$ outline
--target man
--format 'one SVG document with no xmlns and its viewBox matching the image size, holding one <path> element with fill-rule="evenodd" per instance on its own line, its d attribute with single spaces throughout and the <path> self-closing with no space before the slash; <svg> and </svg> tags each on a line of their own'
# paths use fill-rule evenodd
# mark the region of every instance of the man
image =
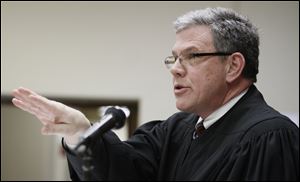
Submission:
<svg viewBox="0 0 300 182">
<path fill-rule="evenodd" d="M 299 180 L 299 130 L 293 122 L 266 104 L 262 95 L 254 85 L 258 71 L 259 37 L 256 29 L 248 19 L 228 9 L 220 8 L 208 8 L 203 10 L 189 12 L 175 20 L 176 41 L 172 51 L 173 55 L 166 58 L 165 63 L 172 75 L 177 108 L 182 111 L 163 121 L 151 121 L 138 128 L 132 137 L 125 142 L 121 142 L 113 132 L 109 131 L 100 138 L 94 141 L 88 146 L 92 152 L 92 163 L 94 167 L 90 178 L 97 180 Z M 53 134 L 63 136 L 63 145 L 67 153 L 71 177 L 73 180 L 84 179 L 81 159 L 71 151 L 71 147 L 79 143 L 79 138 L 90 126 L 88 119 L 80 112 L 62 104 L 45 98 L 28 89 L 20 88 L 13 92 L 14 98 L 13 103 L 18 107 L 35 115 L 44 125 L 42 129 L 42 134 Z"/>
</svg>

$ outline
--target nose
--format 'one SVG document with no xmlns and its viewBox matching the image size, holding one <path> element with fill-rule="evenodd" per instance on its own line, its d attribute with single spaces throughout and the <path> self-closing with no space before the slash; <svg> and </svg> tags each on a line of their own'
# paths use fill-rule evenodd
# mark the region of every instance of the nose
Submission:
<svg viewBox="0 0 300 182">
<path fill-rule="evenodd" d="M 171 74 L 175 77 L 184 77 L 186 73 L 186 68 L 182 65 L 180 60 L 178 59 L 177 59 L 174 64 L 171 68 L 170 70 Z"/>
</svg>

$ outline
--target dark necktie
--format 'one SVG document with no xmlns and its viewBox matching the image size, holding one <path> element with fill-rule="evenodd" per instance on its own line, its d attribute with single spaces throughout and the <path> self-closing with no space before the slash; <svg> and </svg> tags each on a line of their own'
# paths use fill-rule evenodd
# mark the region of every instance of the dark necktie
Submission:
<svg viewBox="0 0 300 182">
<path fill-rule="evenodd" d="M 195 130 L 195 131 L 193 135 L 193 139 L 195 139 L 202 135 L 204 132 L 205 131 L 205 127 L 203 125 L 203 121 L 201 122 L 197 124 L 196 123 Z"/>
</svg>

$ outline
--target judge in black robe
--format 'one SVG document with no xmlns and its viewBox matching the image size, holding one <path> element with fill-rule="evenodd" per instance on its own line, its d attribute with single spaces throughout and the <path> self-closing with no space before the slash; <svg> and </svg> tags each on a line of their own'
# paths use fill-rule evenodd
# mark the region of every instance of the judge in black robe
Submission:
<svg viewBox="0 0 300 182">
<path fill-rule="evenodd" d="M 194 127 L 198 119 L 197 115 L 183 112 L 177 113 L 164 121 L 155 121 L 149 122 L 139 127 L 131 138 L 124 142 L 120 141 L 116 135 L 112 132 L 108 132 L 102 137 L 90 144 L 93 155 L 92 163 L 95 167 L 92 173 L 92 179 L 97 180 L 299 180 L 299 129 L 291 120 L 267 105 L 262 95 L 253 84 L 244 96 L 224 115 L 215 123 L 206 130 L 198 138 L 193 139 Z M 75 155 L 64 145 L 67 152 L 70 173 L 72 180 L 79 180 L 84 178 L 81 159 Z"/>
</svg>

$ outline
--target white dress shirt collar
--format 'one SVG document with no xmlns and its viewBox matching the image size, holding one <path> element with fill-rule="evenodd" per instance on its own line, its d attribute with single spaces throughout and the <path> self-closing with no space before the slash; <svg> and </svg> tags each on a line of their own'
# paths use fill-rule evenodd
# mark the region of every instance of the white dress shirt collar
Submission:
<svg viewBox="0 0 300 182">
<path fill-rule="evenodd" d="M 203 121 L 203 120 L 200 116 L 199 118 L 196 124 L 196 125 L 201 122 L 203 122 L 203 126 L 207 129 L 223 116 L 226 113 L 241 99 L 241 97 L 245 95 L 248 90 L 249 89 L 246 89 L 237 96 L 232 99 L 228 102 L 216 110 L 212 113 Z"/>
</svg>

